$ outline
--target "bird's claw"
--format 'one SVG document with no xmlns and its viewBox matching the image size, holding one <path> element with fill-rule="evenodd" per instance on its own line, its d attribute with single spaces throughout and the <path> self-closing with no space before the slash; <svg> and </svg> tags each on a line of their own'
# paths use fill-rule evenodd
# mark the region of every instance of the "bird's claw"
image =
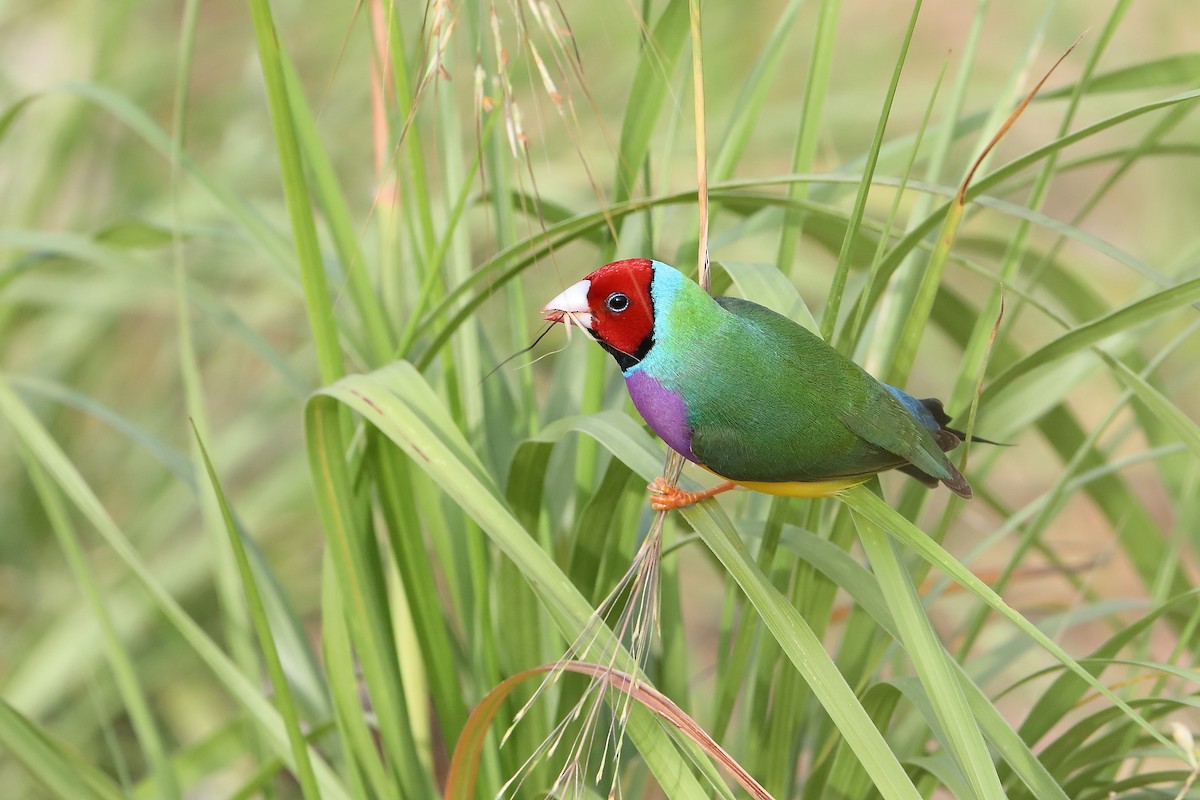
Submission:
<svg viewBox="0 0 1200 800">
<path fill-rule="evenodd" d="M 662 477 L 658 477 L 647 486 L 651 493 L 650 504 L 655 512 L 686 508 L 696 503 L 733 488 L 734 484 L 728 481 L 712 488 L 694 492 L 680 489 L 676 486 L 670 484 Z"/>
<path fill-rule="evenodd" d="M 689 505 L 695 501 L 679 504 L 680 496 L 692 494 L 679 489 L 677 486 L 671 485 L 661 476 L 654 479 L 647 487 L 650 492 L 650 504 L 652 509 L 657 512 L 671 510 Z"/>
</svg>

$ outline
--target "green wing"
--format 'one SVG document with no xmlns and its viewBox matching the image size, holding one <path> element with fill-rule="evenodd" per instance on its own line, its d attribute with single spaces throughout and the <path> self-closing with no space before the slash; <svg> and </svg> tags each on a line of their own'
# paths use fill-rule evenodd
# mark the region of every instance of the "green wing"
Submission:
<svg viewBox="0 0 1200 800">
<path fill-rule="evenodd" d="M 882 384 L 872 378 L 869 390 L 869 401 L 863 408 L 851 410 L 840 415 L 842 423 L 861 439 L 896 455 L 926 474 L 939 480 L 958 495 L 969 499 L 973 493 L 967 481 L 945 454 L 935 433 L 914 418 Z M 958 444 L 958 437 L 951 435 L 954 444 Z"/>
</svg>

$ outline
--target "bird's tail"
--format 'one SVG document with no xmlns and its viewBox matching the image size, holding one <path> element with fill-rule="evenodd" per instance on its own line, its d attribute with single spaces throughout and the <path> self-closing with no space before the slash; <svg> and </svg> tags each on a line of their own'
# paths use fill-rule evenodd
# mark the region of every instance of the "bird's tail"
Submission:
<svg viewBox="0 0 1200 800">
<path fill-rule="evenodd" d="M 968 438 L 966 433 L 950 426 L 952 419 L 946 412 L 942 401 L 936 398 L 922 398 L 917 401 L 927 409 L 941 430 L 953 435 L 957 441 L 951 442 L 949 437 L 937 437 L 939 445 L 942 446 L 943 451 L 948 451 L 956 447 Z M 970 438 L 970 442 L 1006 447 L 1012 445 L 1008 443 L 1003 443 L 972 434 Z"/>
<path fill-rule="evenodd" d="M 924 398 L 915 401 L 920 404 L 937 425 L 936 429 L 931 429 L 938 446 L 945 452 L 952 450 L 968 439 L 966 433 L 950 426 L 952 419 L 945 411 L 943 403 L 938 398 Z M 930 487 L 935 487 L 940 483 L 938 479 L 924 472 L 914 465 L 899 466 L 900 471 Z M 1006 444 L 975 435 L 968 437 L 972 443 L 977 443 L 1001 446 L 1011 446 Z M 947 484 L 954 491 L 964 496 L 970 496 L 970 488 L 966 487 L 965 493 L 954 486 Z M 962 479 L 964 486 L 966 479 Z"/>
</svg>

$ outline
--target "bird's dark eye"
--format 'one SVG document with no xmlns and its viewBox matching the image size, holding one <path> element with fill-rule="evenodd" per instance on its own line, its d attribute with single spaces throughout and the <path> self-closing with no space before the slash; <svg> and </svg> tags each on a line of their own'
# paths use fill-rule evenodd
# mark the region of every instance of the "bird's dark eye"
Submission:
<svg viewBox="0 0 1200 800">
<path fill-rule="evenodd" d="M 618 292 L 614 292 L 607 297 L 605 305 L 607 309 L 614 313 L 620 313 L 626 310 L 630 304 L 629 298 L 624 293 Z"/>
</svg>

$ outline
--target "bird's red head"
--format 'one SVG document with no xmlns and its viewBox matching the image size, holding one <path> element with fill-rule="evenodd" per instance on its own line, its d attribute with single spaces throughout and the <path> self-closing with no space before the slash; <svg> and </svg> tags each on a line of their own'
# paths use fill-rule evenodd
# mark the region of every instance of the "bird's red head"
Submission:
<svg viewBox="0 0 1200 800">
<path fill-rule="evenodd" d="M 568 316 L 590 330 L 601 343 L 622 361 L 620 353 L 639 361 L 653 342 L 654 309 L 651 297 L 651 284 L 655 273 L 651 259 L 637 258 L 614 262 L 601 267 L 551 300 L 542 310 L 545 320 L 565 323 Z"/>
</svg>

